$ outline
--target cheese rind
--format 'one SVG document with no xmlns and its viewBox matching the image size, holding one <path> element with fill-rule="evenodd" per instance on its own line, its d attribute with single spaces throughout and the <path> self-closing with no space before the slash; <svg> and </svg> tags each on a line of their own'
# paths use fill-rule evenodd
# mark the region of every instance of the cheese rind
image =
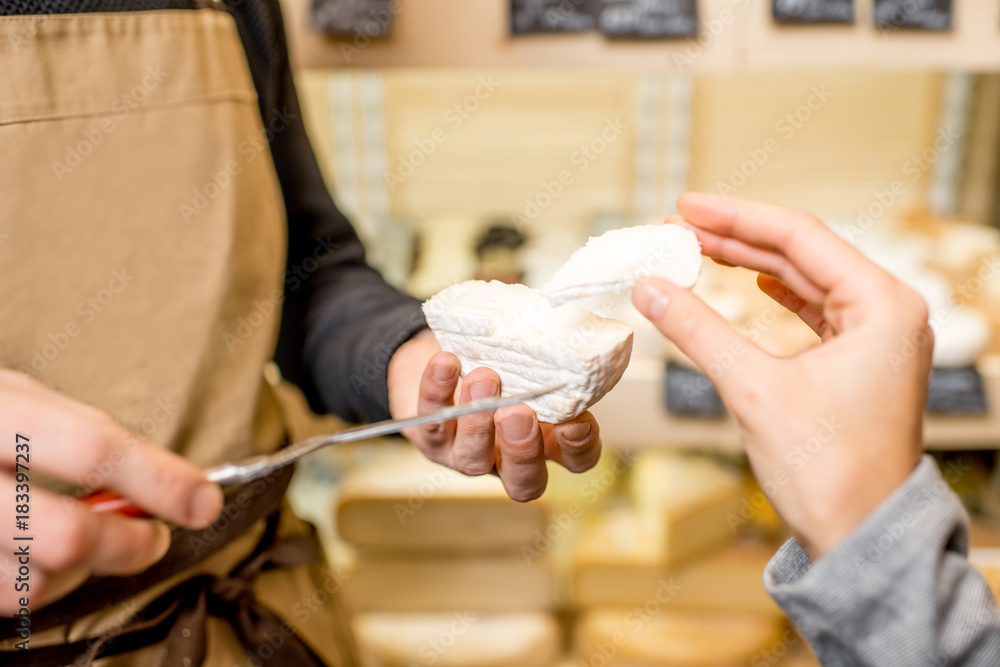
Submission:
<svg viewBox="0 0 1000 667">
<path fill-rule="evenodd" d="M 646 277 L 664 278 L 683 287 L 691 287 L 697 281 L 702 265 L 700 242 L 692 231 L 677 224 L 645 225 L 612 230 L 598 237 L 591 237 L 583 248 L 576 251 L 541 290 L 551 304 L 558 305 L 574 299 L 616 293 L 629 289 L 639 280 Z"/>
<path fill-rule="evenodd" d="M 774 551 L 774 547 L 749 540 L 706 554 L 679 567 L 670 567 L 661 543 L 647 530 L 634 511 L 620 508 L 604 516 L 585 534 L 574 553 L 572 589 L 574 603 L 584 607 L 632 606 L 640 605 L 665 581 L 675 585 L 676 590 L 670 601 L 671 609 L 692 609 L 760 613 L 777 615 L 781 612 L 763 588 L 763 572 Z"/>
<path fill-rule="evenodd" d="M 589 311 L 568 304 L 553 309 L 540 293 L 527 287 L 496 282 L 466 281 L 442 291 L 424 303 L 423 308 L 428 323 L 442 348 L 455 354 L 461 362 L 463 375 L 481 366 L 492 368 L 500 377 L 503 396 L 561 384 L 563 388 L 527 402 L 541 422 L 558 423 L 572 419 L 594 404 L 617 383 L 629 362 L 633 331 L 618 321 L 599 317 Z"/>
<path fill-rule="evenodd" d="M 740 524 L 739 513 L 741 495 L 745 490 L 741 475 L 705 457 L 648 450 L 640 456 L 633 467 L 631 477 L 631 495 L 644 529 L 651 538 L 661 540 L 660 548 L 666 565 L 674 565 L 699 556 L 734 540 L 737 534 L 734 528 Z"/>
<path fill-rule="evenodd" d="M 489 475 L 469 477 L 427 460 L 417 452 L 394 459 L 377 462 L 351 470 L 343 481 L 336 507 L 337 528 L 342 539 L 360 550 L 386 552 L 401 550 L 425 553 L 466 553 L 496 550 L 515 550 L 532 541 L 548 524 L 547 509 L 540 503 L 516 503 L 509 500 L 500 479 Z"/>
<path fill-rule="evenodd" d="M 664 603 L 653 590 L 646 604 L 632 609 L 599 608 L 586 612 L 577 624 L 575 641 L 578 658 L 585 664 L 602 664 L 611 667 L 711 667 L 754 664 L 756 654 L 780 641 L 782 634 L 782 622 L 779 616 L 717 612 L 707 613 L 671 609 L 669 598 Z"/>
</svg>

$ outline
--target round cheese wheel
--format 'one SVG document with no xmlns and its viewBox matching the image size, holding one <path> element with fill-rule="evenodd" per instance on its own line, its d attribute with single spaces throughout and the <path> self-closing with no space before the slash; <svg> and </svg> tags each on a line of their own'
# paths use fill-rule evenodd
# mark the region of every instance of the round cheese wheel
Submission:
<svg viewBox="0 0 1000 667">
<path fill-rule="evenodd" d="M 631 609 L 604 609 L 587 612 L 578 623 L 575 640 L 578 657 L 587 664 L 603 664 L 610 667 L 725 667 L 748 664 L 765 649 L 775 655 L 788 653 L 804 640 L 784 628 L 779 615 L 714 612 L 694 612 L 664 609 L 647 611 L 642 606 Z"/>
<path fill-rule="evenodd" d="M 352 624 L 358 646 L 360 663 L 364 667 L 410 667 L 428 665 L 439 667 L 549 667 L 559 656 L 559 632 L 557 622 L 552 615 L 539 613 L 483 614 L 467 610 L 453 613 L 398 613 L 376 612 L 355 615 Z"/>
</svg>

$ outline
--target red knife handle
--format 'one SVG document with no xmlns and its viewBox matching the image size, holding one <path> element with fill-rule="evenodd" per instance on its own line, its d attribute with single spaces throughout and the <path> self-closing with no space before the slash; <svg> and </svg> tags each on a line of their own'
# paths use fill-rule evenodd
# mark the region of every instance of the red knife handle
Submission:
<svg viewBox="0 0 1000 667">
<path fill-rule="evenodd" d="M 99 489 L 92 492 L 82 495 L 78 499 L 91 507 L 92 511 L 96 513 L 111 513 L 134 518 L 151 518 L 150 514 L 124 497 L 107 489 Z"/>
</svg>

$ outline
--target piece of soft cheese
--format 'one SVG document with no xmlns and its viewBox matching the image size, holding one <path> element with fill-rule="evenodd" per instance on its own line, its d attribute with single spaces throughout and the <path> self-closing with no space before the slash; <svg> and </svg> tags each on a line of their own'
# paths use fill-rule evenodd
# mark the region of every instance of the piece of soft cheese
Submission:
<svg viewBox="0 0 1000 667">
<path fill-rule="evenodd" d="M 587 310 L 568 304 L 553 308 L 539 292 L 522 285 L 497 282 L 467 281 L 443 290 L 422 305 L 425 316 L 442 349 L 454 353 L 461 362 L 463 375 L 483 365 L 499 373 L 503 396 L 561 384 L 562 388 L 525 403 L 536 412 L 540 422 L 559 423 L 572 419 L 593 405 L 618 382 L 628 364 L 632 345 L 632 330 L 616 320 L 602 318 Z"/>
<path fill-rule="evenodd" d="M 698 279 L 702 263 L 700 242 L 692 231 L 676 224 L 638 226 L 612 230 L 598 237 L 591 237 L 583 248 L 576 251 L 541 290 L 551 304 L 558 305 L 575 299 L 617 293 L 631 288 L 638 280 L 648 277 L 664 278 L 683 287 L 692 287 Z"/>
</svg>

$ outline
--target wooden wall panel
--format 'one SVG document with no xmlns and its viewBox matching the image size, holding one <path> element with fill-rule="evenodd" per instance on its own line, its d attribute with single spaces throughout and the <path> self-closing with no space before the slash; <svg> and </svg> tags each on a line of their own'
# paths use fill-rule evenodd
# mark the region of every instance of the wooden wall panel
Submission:
<svg viewBox="0 0 1000 667">
<path fill-rule="evenodd" d="M 894 180 L 902 180 L 907 190 L 890 207 L 889 215 L 898 215 L 925 202 L 928 171 L 907 167 L 908 160 L 934 144 L 943 77 L 933 73 L 854 72 L 706 75 L 695 78 L 690 188 L 717 193 L 731 186 L 737 195 L 777 202 L 827 215 L 856 219 L 858 207 L 866 207 L 875 199 L 875 193 L 890 187 Z M 772 149 L 761 166 L 756 166 L 766 149 Z M 799 120 L 785 118 L 787 114 L 798 114 Z"/>
<path fill-rule="evenodd" d="M 537 223 L 580 224 L 598 211 L 630 212 L 634 145 L 636 74 L 507 70 L 481 73 L 467 70 L 391 70 L 384 72 L 387 157 L 392 213 L 414 221 L 445 216 L 464 216 L 477 223 L 492 217 L 509 219 L 513 213 L 532 214 L 526 199 L 545 205 L 548 201 L 546 184 L 563 191 L 541 210 Z M 605 147 L 590 160 L 580 148 L 592 144 L 595 150 Z M 552 185 L 565 170 L 573 180 L 567 185 Z M 453 105 L 465 105 L 459 113 Z"/>
</svg>

